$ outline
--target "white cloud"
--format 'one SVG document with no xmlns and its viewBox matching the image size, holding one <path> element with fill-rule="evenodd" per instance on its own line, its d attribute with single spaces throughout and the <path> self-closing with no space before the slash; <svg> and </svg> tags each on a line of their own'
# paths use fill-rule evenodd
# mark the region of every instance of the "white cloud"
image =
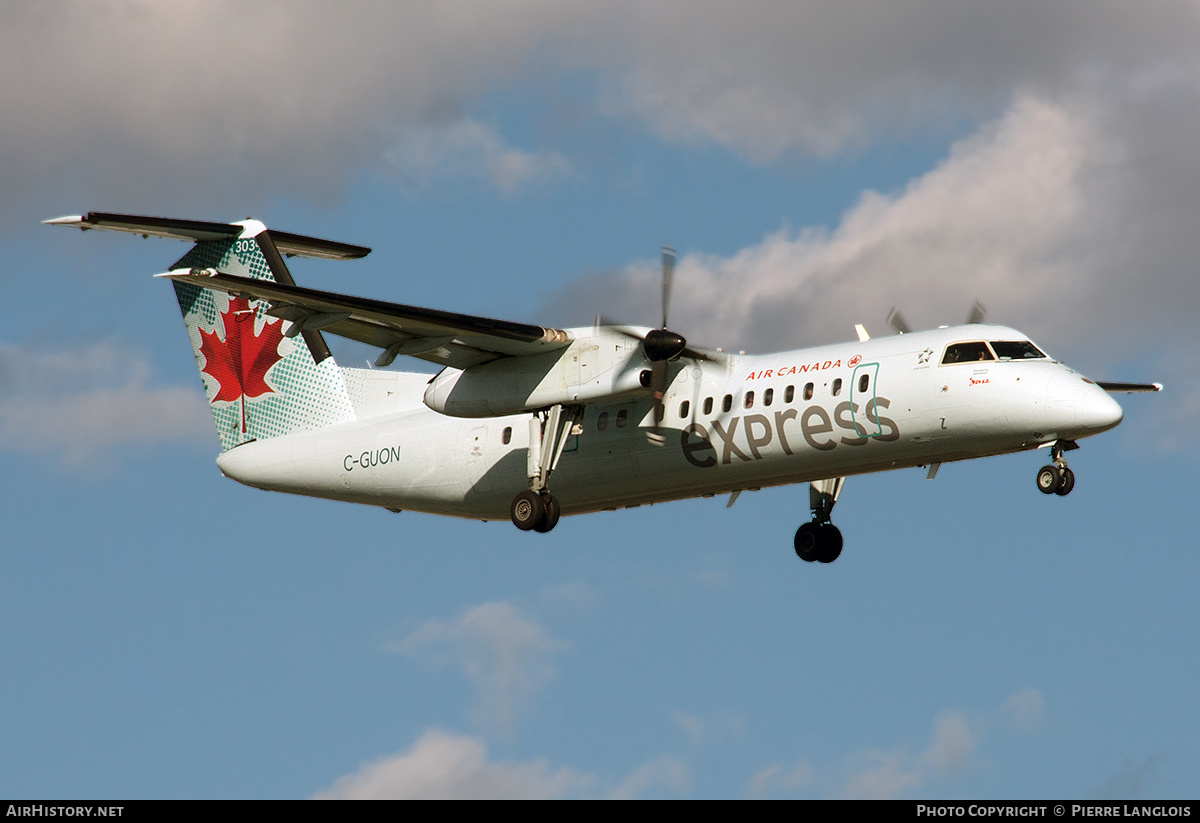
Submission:
<svg viewBox="0 0 1200 823">
<path fill-rule="evenodd" d="M 1038 690 L 1028 687 L 1013 694 L 998 710 L 992 721 L 998 725 L 1010 727 L 1024 734 L 1033 734 L 1041 728 L 1045 720 L 1045 708 L 1044 699 Z"/>
<path fill-rule="evenodd" d="M 400 640 L 388 644 L 389 650 L 409 656 L 435 668 L 447 666 L 461 669 L 478 691 L 480 703 L 474 712 L 484 726 L 511 733 L 517 713 L 527 700 L 547 685 L 556 675 L 551 657 L 572 648 L 569 643 L 552 638 L 539 623 L 524 616 L 516 606 L 507 602 L 491 602 L 469 608 L 459 618 L 452 620 L 429 620 Z"/>
<path fill-rule="evenodd" d="M 1087 208 L 1080 175 L 1099 150 L 1087 121 L 1068 110 L 1037 99 L 1023 98 L 1002 119 L 955 145 L 943 162 L 893 197 L 868 191 L 832 231 L 816 228 L 778 232 L 728 258 L 689 254 L 677 261 L 672 326 L 716 345 L 762 351 L 845 338 L 853 322 L 870 323 L 898 304 L 916 325 L 961 321 L 976 296 L 982 297 L 995 316 L 1024 317 L 1043 329 L 1056 315 L 1055 306 L 1083 286 L 1084 272 L 1068 264 L 1066 253 Z M 618 287 L 609 290 L 623 305 L 599 308 L 616 316 L 636 315 L 638 306 L 656 306 L 657 270 L 651 263 L 626 270 Z"/>
<path fill-rule="evenodd" d="M 943 710 L 934 719 L 927 746 L 916 752 L 902 745 L 891 749 L 870 747 L 854 752 L 847 757 L 843 768 L 813 768 L 809 758 L 801 757 L 792 763 L 774 762 L 758 770 L 746 784 L 746 794 L 750 797 L 795 796 L 802 790 L 809 794 L 830 793 L 838 797 L 864 799 L 887 799 L 930 790 L 932 784 L 978 768 L 987 742 L 996 733 L 1033 734 L 1040 730 L 1044 722 L 1044 701 L 1039 691 L 1025 687 L 1013 694 L 998 709 L 976 715 L 957 710 Z"/>
<path fill-rule="evenodd" d="M 751 798 L 762 798 L 777 794 L 795 794 L 798 790 L 814 781 L 816 774 L 809 764 L 802 759 L 790 766 L 775 763 L 757 772 L 748 783 L 747 796 Z"/>
<path fill-rule="evenodd" d="M 213 423 L 198 383 L 193 389 L 153 385 L 149 365 L 140 353 L 114 342 L 102 340 L 78 344 L 75 348 L 51 349 L 0 342 L 0 446 L 8 450 L 32 454 L 51 454 L 71 468 L 91 465 L 114 449 L 175 441 L 213 444 Z"/>
<path fill-rule="evenodd" d="M 434 729 L 426 732 L 407 750 L 364 764 L 353 773 L 338 778 L 328 788 L 314 794 L 313 799 L 550 799 L 596 795 L 598 779 L 594 776 L 565 767 L 554 768 L 543 757 L 524 762 L 496 761 L 489 758 L 486 742 L 479 738 Z M 630 799 L 648 796 L 683 796 L 690 787 L 689 768 L 680 759 L 660 755 L 640 764 L 608 790 L 598 793 L 613 799 Z"/>
<path fill-rule="evenodd" d="M 680 796 L 688 790 L 690 784 L 689 769 L 680 759 L 668 756 L 663 756 L 651 760 L 637 767 L 614 789 L 608 795 L 609 799 L 634 799 L 642 797 L 655 790 L 668 790 L 674 796 Z"/>
<path fill-rule="evenodd" d="M 315 799 L 551 799 L 576 794 L 590 785 L 591 779 L 565 768 L 553 769 L 542 758 L 523 763 L 493 762 L 488 759 L 486 744 L 477 738 L 432 730 L 422 735 L 407 751 L 363 765 L 357 772 L 339 778 L 327 789 L 314 795 Z"/>
<path fill-rule="evenodd" d="M 956 710 L 943 711 L 935 720 L 929 744 L 922 752 L 912 753 L 902 748 L 891 750 L 872 749 L 849 758 L 852 772 L 843 782 L 839 793 L 842 797 L 862 799 L 889 799 L 926 788 L 931 781 L 945 778 L 969 769 L 975 765 L 975 756 L 989 734 L 996 730 L 1032 733 L 1040 726 L 1044 703 L 1039 692 L 1027 687 L 1014 694 L 996 711 L 975 718 Z"/>
<path fill-rule="evenodd" d="M 1005 114 L 952 146 L 944 160 L 894 194 L 866 192 L 833 228 L 783 229 L 728 257 L 685 252 L 677 264 L 671 326 L 697 344 L 766 352 L 851 338 L 851 324 L 862 321 L 874 335 L 891 333 L 883 321 L 891 307 L 899 307 L 914 327 L 962 322 L 975 298 L 987 305 L 991 321 L 1016 326 L 1086 373 L 1101 379 L 1165 379 L 1164 375 L 1130 373 L 1128 363 L 1153 351 L 1170 351 L 1170 390 L 1184 401 L 1169 405 L 1173 431 L 1194 431 L 1197 411 L 1186 399 L 1200 395 L 1200 375 L 1194 307 L 1200 303 L 1200 279 L 1195 276 L 1200 236 L 1188 223 L 1200 209 L 1200 170 L 1185 147 L 1200 128 L 1200 71 L 1187 86 L 1175 75 L 1107 87 L 1107 96 L 1081 94 L 1059 98 L 1019 94 Z M 645 261 L 604 282 L 582 281 L 557 296 L 546 313 L 586 304 L 588 311 L 650 323 L 659 300 L 657 262 Z"/>
<path fill-rule="evenodd" d="M 526 152 L 510 147 L 495 129 L 472 119 L 462 119 L 447 123 L 426 123 L 403 129 L 394 145 L 384 154 L 393 171 L 405 186 L 423 188 L 458 178 L 477 178 L 485 180 L 505 194 L 510 195 L 529 185 L 569 173 L 570 165 L 562 155 L 554 151 Z"/>
</svg>

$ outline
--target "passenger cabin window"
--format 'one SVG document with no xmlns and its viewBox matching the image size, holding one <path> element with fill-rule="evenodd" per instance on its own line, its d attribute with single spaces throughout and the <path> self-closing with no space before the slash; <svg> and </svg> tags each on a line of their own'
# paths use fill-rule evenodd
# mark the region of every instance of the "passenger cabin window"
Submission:
<svg viewBox="0 0 1200 823">
<path fill-rule="evenodd" d="M 599 431 L 603 431 L 607 429 L 609 418 L 609 412 L 601 412 L 597 419 L 597 428 Z"/>
<path fill-rule="evenodd" d="M 502 434 L 502 444 L 507 445 L 511 442 L 512 432 L 512 427 L 504 427 Z"/>
<path fill-rule="evenodd" d="M 981 341 L 973 342 L 958 343 L 948 346 L 942 360 L 942 365 L 969 362 L 990 361 L 995 359 L 985 343 Z"/>
<path fill-rule="evenodd" d="M 732 409 L 732 395 L 728 394 L 723 397 L 723 411 L 728 412 Z"/>
<path fill-rule="evenodd" d="M 707 397 L 704 402 L 703 411 L 706 415 L 711 413 L 713 408 L 713 397 Z"/>
<path fill-rule="evenodd" d="M 864 373 L 859 380 L 858 388 L 858 392 L 863 393 L 867 391 L 869 384 L 869 374 Z"/>
<path fill-rule="evenodd" d="M 812 400 L 814 393 L 814 383 L 807 383 L 804 387 L 803 395 L 803 399 L 806 401 Z"/>
<path fill-rule="evenodd" d="M 744 408 L 749 409 L 753 407 L 754 403 L 754 391 L 749 391 L 745 393 L 744 400 Z"/>
<path fill-rule="evenodd" d="M 665 404 L 661 401 L 655 404 L 653 413 L 655 422 L 661 422 L 665 416 Z"/>
<path fill-rule="evenodd" d="M 769 388 L 765 390 L 763 397 L 764 406 L 770 406 L 773 401 L 773 389 Z"/>
<path fill-rule="evenodd" d="M 794 398 L 794 385 L 790 385 L 786 387 L 785 394 L 785 403 L 789 403 L 793 402 Z"/>
<path fill-rule="evenodd" d="M 833 381 L 831 391 L 832 396 L 836 397 L 840 395 L 842 387 L 842 378 L 838 378 Z"/>
<path fill-rule="evenodd" d="M 688 414 L 690 407 L 690 401 L 685 400 L 680 404 L 679 413 L 680 418 L 686 418 Z"/>
<path fill-rule="evenodd" d="M 1043 359 L 1047 356 L 1029 341 L 991 341 L 990 345 L 999 360 Z"/>
<path fill-rule="evenodd" d="M 617 428 L 622 428 L 625 426 L 627 419 L 627 409 L 622 409 L 617 412 L 616 417 L 616 424 Z"/>
</svg>

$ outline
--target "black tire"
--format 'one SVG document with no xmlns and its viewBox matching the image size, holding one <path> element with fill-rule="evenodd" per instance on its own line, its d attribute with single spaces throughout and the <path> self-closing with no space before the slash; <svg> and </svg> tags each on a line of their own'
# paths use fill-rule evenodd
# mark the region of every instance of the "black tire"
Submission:
<svg viewBox="0 0 1200 823">
<path fill-rule="evenodd" d="M 1039 490 L 1045 494 L 1051 494 L 1056 492 L 1062 484 L 1062 474 L 1056 465 L 1048 465 L 1040 469 L 1037 475 L 1037 486 Z"/>
<path fill-rule="evenodd" d="M 822 563 L 832 563 L 840 556 L 843 546 L 843 538 L 839 529 L 834 525 L 827 523 L 821 525 L 819 531 L 818 550 L 816 559 Z"/>
<path fill-rule="evenodd" d="M 1075 485 L 1075 477 L 1074 473 L 1071 469 L 1067 468 L 1062 471 L 1061 479 L 1059 487 L 1055 491 L 1056 495 L 1065 496 L 1071 493 Z"/>
<path fill-rule="evenodd" d="M 545 516 L 541 522 L 533 526 L 533 530 L 540 533 L 546 533 L 552 530 L 557 524 L 559 520 L 561 511 L 560 505 L 556 497 L 549 492 L 545 492 L 540 495 L 545 509 Z"/>
<path fill-rule="evenodd" d="M 808 522 L 801 525 L 796 532 L 794 539 L 794 550 L 798 557 L 807 562 L 813 562 L 818 558 L 819 534 L 819 528 L 817 523 Z"/>
<path fill-rule="evenodd" d="M 520 493 L 514 497 L 510 509 L 511 520 L 520 530 L 527 531 L 535 528 L 546 519 L 546 507 L 542 498 L 532 491 L 528 490 Z"/>
</svg>

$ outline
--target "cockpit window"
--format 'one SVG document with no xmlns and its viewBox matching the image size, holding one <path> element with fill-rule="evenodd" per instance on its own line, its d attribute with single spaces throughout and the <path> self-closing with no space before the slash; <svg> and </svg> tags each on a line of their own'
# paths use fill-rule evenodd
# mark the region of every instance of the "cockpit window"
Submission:
<svg viewBox="0 0 1200 823">
<path fill-rule="evenodd" d="M 942 365 L 967 362 L 990 361 L 995 359 L 985 343 L 982 341 L 951 344 L 953 345 L 948 346 L 942 360 Z"/>
<path fill-rule="evenodd" d="M 1041 359 L 1047 356 L 1029 341 L 992 341 L 991 346 L 999 360 Z"/>
</svg>

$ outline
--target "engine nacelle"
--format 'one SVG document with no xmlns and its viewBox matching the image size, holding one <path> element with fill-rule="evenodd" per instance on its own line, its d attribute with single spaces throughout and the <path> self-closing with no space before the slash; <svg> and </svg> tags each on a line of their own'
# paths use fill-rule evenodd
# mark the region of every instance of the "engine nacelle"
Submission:
<svg viewBox="0 0 1200 823">
<path fill-rule="evenodd" d="M 582 403 L 617 396 L 645 394 L 646 390 L 640 383 L 640 373 L 649 363 L 639 350 L 638 342 L 625 335 L 585 329 L 571 331 L 576 338 L 568 348 L 530 357 L 505 357 L 462 370 L 446 368 L 431 381 L 424 394 L 424 402 L 431 409 L 452 417 L 480 418 L 528 412 L 554 405 Z"/>
</svg>

